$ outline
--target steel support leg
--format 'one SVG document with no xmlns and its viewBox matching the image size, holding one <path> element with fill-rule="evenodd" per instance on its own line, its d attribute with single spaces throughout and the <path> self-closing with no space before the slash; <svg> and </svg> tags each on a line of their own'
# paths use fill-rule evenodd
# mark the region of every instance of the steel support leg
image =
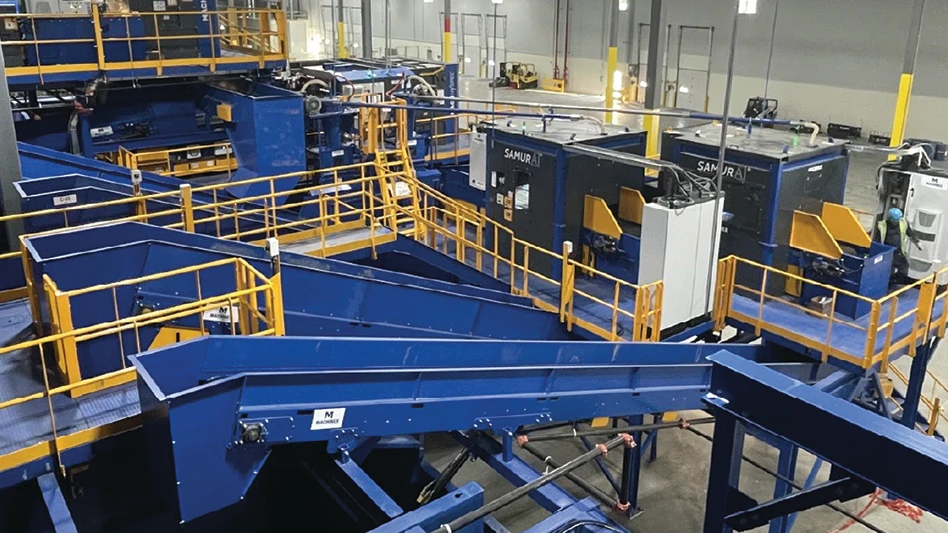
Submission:
<svg viewBox="0 0 948 533">
<path fill-rule="evenodd" d="M 641 467 L 641 447 L 637 447 L 624 449 L 622 475 L 622 481 L 619 500 L 621 508 L 616 509 L 630 515 L 635 514 L 638 510 L 637 502 L 639 485 L 639 478 Z M 629 425 L 640 425 L 644 423 L 644 417 L 640 415 L 628 418 Z M 636 432 L 632 434 L 637 444 L 642 443 L 642 432 Z"/>
<path fill-rule="evenodd" d="M 728 514 L 728 499 L 730 491 L 738 488 L 744 441 L 744 428 L 732 417 L 722 413 L 716 420 L 713 440 L 703 533 L 731 533 L 731 528 L 725 526 L 725 518 Z"/>
<path fill-rule="evenodd" d="M 41 476 L 37 479 L 42 495 L 55 531 L 57 533 L 76 533 L 77 529 L 74 523 L 70 512 L 55 475 L 52 473 L 48 473 Z"/>
<path fill-rule="evenodd" d="M 797 463 L 799 448 L 788 441 L 782 441 L 778 447 L 779 451 L 779 455 L 777 472 L 786 479 L 793 481 Z M 771 521 L 769 528 L 769 533 L 788 533 L 792 525 L 792 521 L 790 516 L 784 516 Z M 774 494 L 774 501 L 792 493 L 792 486 L 785 479 L 777 478 Z"/>
<path fill-rule="evenodd" d="M 615 491 L 616 495 L 621 493 L 620 486 L 604 461 L 600 457 L 595 461 L 597 466 L 603 474 Z M 587 437 L 581 437 L 581 440 L 588 451 L 594 447 Z"/>
<path fill-rule="evenodd" d="M 906 392 L 901 420 L 902 425 L 909 428 L 914 428 L 917 420 L 919 404 L 928 364 L 931 358 L 933 351 L 931 342 L 919 347 L 914 358 L 912 363 L 908 387 Z"/>
<path fill-rule="evenodd" d="M 804 490 L 809 489 L 814 485 L 817 476 L 823 464 L 823 460 L 821 458 L 817 457 L 803 487 Z M 795 522 L 798 513 L 793 513 L 788 518 L 787 531 L 791 531 Z"/>
</svg>

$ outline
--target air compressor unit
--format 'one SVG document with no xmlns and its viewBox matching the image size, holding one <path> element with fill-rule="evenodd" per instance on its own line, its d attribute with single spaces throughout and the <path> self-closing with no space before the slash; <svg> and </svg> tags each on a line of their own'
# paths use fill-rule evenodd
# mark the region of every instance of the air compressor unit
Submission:
<svg viewBox="0 0 948 533">
<path fill-rule="evenodd" d="M 794 211 L 820 214 L 824 202 L 843 204 L 849 161 L 846 142 L 834 141 L 824 136 L 809 136 L 781 130 L 732 126 L 729 130 L 723 174 L 722 192 L 725 196 L 720 256 L 734 255 L 781 270 L 786 270 Z M 718 157 L 722 127 L 718 122 L 665 132 L 662 158 L 704 177 L 715 178 L 718 170 Z M 771 294 L 782 294 L 784 282 L 779 276 L 771 276 L 767 289 Z M 737 279 L 738 283 L 754 286 L 760 283 L 759 279 Z M 760 275 L 748 270 L 737 275 Z"/>
</svg>

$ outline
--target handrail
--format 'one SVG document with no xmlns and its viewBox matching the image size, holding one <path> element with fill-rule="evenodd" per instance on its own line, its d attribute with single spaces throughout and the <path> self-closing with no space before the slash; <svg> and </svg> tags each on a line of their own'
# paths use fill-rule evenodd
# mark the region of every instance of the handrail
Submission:
<svg viewBox="0 0 948 533">
<path fill-rule="evenodd" d="M 261 67 L 268 61 L 279 61 L 288 59 L 285 12 L 281 9 L 269 8 L 229 8 L 217 10 L 183 11 L 101 12 L 98 3 L 91 1 L 89 14 L 60 14 L 12 13 L 4 18 L 15 19 L 28 29 L 24 38 L 2 41 L 5 48 L 22 47 L 25 54 L 28 50 L 35 56 L 29 58 L 35 65 L 7 67 L 8 76 L 38 75 L 42 84 L 45 75 L 72 72 L 106 71 L 124 69 L 155 69 L 160 77 L 165 67 L 188 66 L 208 66 L 212 72 L 220 65 L 248 63 L 256 63 Z M 68 39 L 44 38 L 38 28 L 44 20 L 85 19 L 92 24 L 94 36 Z M 96 60 L 85 63 L 42 63 L 46 47 L 84 44 L 95 50 Z M 207 29 L 185 34 L 174 33 L 163 34 L 158 19 L 167 20 L 171 17 L 195 17 L 201 17 L 207 24 Z M 188 57 L 165 58 L 161 43 L 188 41 L 200 43 Z M 124 35 L 110 36 L 104 34 L 103 29 L 116 23 L 124 26 Z M 149 47 L 151 52 L 157 52 L 157 58 L 148 58 Z M 142 21 L 133 26 L 130 21 Z"/>
<path fill-rule="evenodd" d="M 230 327 L 223 330 L 230 333 L 256 336 L 285 334 L 280 276 L 265 277 L 242 258 L 230 258 L 155 274 L 61 292 L 48 275 L 44 277 L 44 287 L 49 300 L 51 334 L 0 348 L 0 356 L 22 351 L 35 349 L 39 351 L 41 368 L 48 368 L 47 351 L 53 345 L 55 361 L 64 378 L 64 386 L 51 387 L 47 372 L 43 371 L 43 389 L 38 392 L 0 401 L 0 410 L 32 401 L 46 399 L 52 437 L 49 441 L 61 462 L 58 434 L 53 396 L 66 393 L 76 396 L 92 393 L 127 383 L 135 379 L 135 370 L 126 364 L 127 355 L 155 347 L 142 345 L 140 332 L 146 327 L 173 324 L 183 318 L 197 316 L 196 335 L 207 335 L 210 330 L 206 325 L 204 314 L 225 305 L 239 313 L 239 318 L 230 313 Z M 119 316 L 116 288 L 172 277 L 193 275 L 197 292 L 195 300 L 163 309 L 149 311 L 124 317 Z M 81 342 L 112 337 L 118 338 L 120 368 L 95 376 L 82 376 L 79 371 L 78 346 Z M 116 315 L 116 319 L 75 329 L 71 308 L 71 299 L 93 293 L 111 293 Z M 213 296 L 201 295 L 201 272 L 233 266 L 236 280 L 236 290 Z M 134 337 L 134 347 L 126 347 L 122 335 L 131 331 Z"/>
<path fill-rule="evenodd" d="M 883 371 L 888 367 L 889 357 L 893 350 L 906 349 L 909 355 L 914 355 L 917 346 L 927 341 L 933 335 L 944 337 L 948 309 L 944 309 L 939 317 L 934 316 L 933 311 L 937 302 L 948 303 L 948 292 L 938 291 L 937 280 L 948 273 L 948 268 L 910 285 L 898 289 L 877 300 L 735 256 L 720 260 L 719 268 L 731 277 L 719 283 L 720 296 L 715 299 L 716 305 L 725 307 L 715 311 L 717 329 L 723 327 L 723 318 L 733 317 L 754 325 L 756 335 L 768 331 L 790 339 L 822 354 L 824 362 L 830 355 L 867 369 L 879 364 Z M 768 275 L 775 275 L 787 280 L 820 288 L 828 292 L 831 298 L 830 310 L 816 310 L 768 293 L 766 289 Z M 826 320 L 826 332 L 822 338 L 810 338 L 790 330 L 787 326 L 771 323 L 765 317 L 764 306 L 772 303 L 793 308 L 807 315 Z M 841 327 L 865 332 L 865 341 L 861 353 L 850 353 L 833 344 L 834 329 Z M 836 306 L 842 295 L 869 306 L 868 322 L 861 324 L 862 320 L 840 318 Z M 740 313 L 732 309 L 733 296 L 738 290 L 754 296 L 758 301 L 756 317 Z M 735 273 L 740 265 L 762 272 L 760 287 L 748 287 L 735 282 Z M 911 290 L 919 290 L 919 302 L 909 310 L 898 311 L 899 298 L 904 296 Z M 910 320 L 912 324 L 908 335 L 895 338 L 896 325 Z"/>
<path fill-rule="evenodd" d="M 539 293 L 530 289 L 531 278 L 560 288 L 561 296 L 560 310 L 561 318 L 570 330 L 575 323 L 609 340 L 656 341 L 660 340 L 660 326 L 662 281 L 640 286 L 594 269 L 570 258 L 517 238 L 511 230 L 475 210 L 456 201 L 414 178 L 409 168 L 395 173 L 397 177 L 408 180 L 417 195 L 422 217 L 413 216 L 412 209 L 396 204 L 392 207 L 395 212 L 410 219 L 413 223 L 402 232 L 438 250 L 436 235 L 441 236 L 441 253 L 449 254 L 448 241 L 454 241 L 454 252 L 458 261 L 465 262 L 469 250 L 474 256 L 475 268 L 482 272 L 488 271 L 484 263 L 485 255 L 488 265 L 494 265 L 488 272 L 496 279 L 500 279 L 498 266 L 504 264 L 509 270 L 509 283 L 511 292 L 531 297 L 540 307 L 552 305 L 541 299 Z M 610 327 L 606 329 L 578 317 L 572 303 L 578 295 L 610 310 L 612 317 Z M 614 297 L 612 303 L 596 297 L 576 287 L 573 273 L 578 268 L 590 277 L 598 277 L 614 284 Z M 530 267 L 531 254 L 544 255 L 561 266 L 560 279 L 543 275 Z M 620 307 L 619 295 L 623 289 L 631 291 L 636 295 L 636 306 L 633 312 Z M 619 323 L 621 316 L 632 320 L 632 327 L 627 338 L 622 336 Z M 504 233 L 510 242 L 510 250 L 500 250 L 498 237 Z M 493 248 L 485 246 L 483 239 L 493 236 Z M 469 239 L 466 229 L 469 223 L 476 236 Z M 407 152 L 401 155 L 407 161 Z"/>
<path fill-rule="evenodd" d="M 229 141 L 217 143 L 170 148 L 154 149 L 133 152 L 120 146 L 118 152 L 117 163 L 121 166 L 135 170 L 144 170 L 171 177 L 181 177 L 213 172 L 226 172 L 229 178 L 238 165 Z M 200 153 L 213 149 L 213 159 L 209 159 L 205 156 L 201 155 L 191 158 L 190 154 L 196 151 Z M 172 157 L 182 153 L 186 154 L 185 159 L 181 161 L 172 161 Z M 223 150 L 223 163 L 219 162 L 217 151 Z M 189 168 L 176 170 L 176 165 L 187 164 Z M 200 165 L 195 169 L 194 164 Z M 208 161 L 213 165 L 207 165 Z"/>
<path fill-rule="evenodd" d="M 916 423 L 917 428 L 924 431 L 930 436 L 934 435 L 940 421 L 948 421 L 948 416 L 942 406 L 943 399 L 948 400 L 948 387 L 931 372 L 931 370 L 926 370 L 926 378 L 932 380 L 932 391 L 930 396 L 920 395 L 920 400 L 925 406 L 929 408 L 929 412 L 927 420 L 929 425 L 927 429 Z M 889 369 L 905 386 L 909 386 L 909 378 L 896 367 L 890 364 Z"/>
<path fill-rule="evenodd" d="M 193 187 L 185 185 L 178 191 L 136 196 L 103 202 L 1 217 L 0 221 L 50 215 L 121 205 L 134 205 L 139 214 L 110 221 L 99 221 L 70 227 L 90 227 L 122 221 L 158 221 L 168 227 L 178 227 L 191 232 L 213 225 L 209 233 L 221 238 L 261 240 L 271 237 L 281 238 L 291 231 L 296 239 L 307 233 L 321 241 L 320 253 L 326 255 L 326 238 L 329 233 L 358 225 L 370 228 L 370 244 L 373 254 L 379 242 L 375 227 L 389 227 L 397 231 L 409 223 L 416 238 L 443 233 L 437 226 L 437 216 L 456 225 L 455 231 L 446 238 L 455 240 L 460 261 L 467 251 L 476 254 L 478 267 L 482 268 L 485 255 L 495 265 L 504 264 L 509 267 L 511 291 L 536 296 L 529 286 L 531 280 L 545 281 L 561 287 L 563 281 L 550 278 L 529 267 L 530 255 L 545 255 L 556 264 L 562 264 L 561 255 L 516 238 L 510 229 L 418 181 L 414 176 L 410 158 L 405 150 L 381 153 L 374 162 L 353 164 L 323 170 L 291 173 L 240 181 L 241 185 L 267 184 L 269 192 L 235 199 L 225 192 L 234 184 L 224 183 Z M 619 317 L 633 318 L 632 340 L 658 339 L 659 328 L 640 326 L 645 323 L 655 325 L 660 312 L 659 284 L 639 286 L 580 265 L 581 273 L 613 282 L 616 292 L 633 291 L 636 296 L 635 312 L 621 309 L 618 302 L 595 301 L 613 310 L 612 332 L 602 334 L 607 338 L 620 338 Z M 466 227 L 476 232 L 478 240 L 503 235 L 511 241 L 513 261 L 503 259 L 499 249 L 489 250 L 465 236 Z M 329 182 L 281 191 L 277 180 L 292 179 L 296 182 L 303 176 L 320 177 Z M 399 200 L 387 193 L 399 181 L 405 182 L 413 192 L 410 207 L 399 206 Z M 156 199 L 168 203 L 175 200 L 179 205 L 150 214 L 146 207 Z M 588 296 L 571 282 L 562 295 L 569 299 Z M 210 194 L 215 200 L 207 204 L 196 204 L 191 200 L 196 193 Z M 0 258 L 21 255 L 26 268 L 29 264 L 25 249 L 0 256 Z M 299 217 L 299 209 L 318 208 L 318 215 Z M 27 291 L 36 309 L 39 300 L 27 279 Z M 240 227 L 240 221 L 255 216 L 255 227 Z M 233 220 L 230 230 L 223 228 L 222 223 Z M 566 266 L 574 267 L 577 263 L 567 257 Z M 576 315 L 572 310 L 566 315 L 575 323 Z M 514 281 L 519 274 L 522 287 L 516 287 Z M 41 234 L 54 233 L 63 229 L 52 229 Z M 524 256 L 524 262 L 515 261 L 518 256 Z M 398 156 L 389 162 L 391 152 Z"/>
</svg>

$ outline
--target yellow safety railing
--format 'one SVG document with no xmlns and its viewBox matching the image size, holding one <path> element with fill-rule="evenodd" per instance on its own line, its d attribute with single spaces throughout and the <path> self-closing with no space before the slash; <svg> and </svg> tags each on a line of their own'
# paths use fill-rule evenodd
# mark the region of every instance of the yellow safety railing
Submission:
<svg viewBox="0 0 948 533">
<path fill-rule="evenodd" d="M 944 307 L 948 303 L 946 289 L 938 287 L 937 280 L 948 273 L 946 269 L 913 284 L 901 288 L 878 300 L 873 299 L 735 256 L 720 260 L 716 287 L 714 316 L 717 328 L 722 330 L 727 319 L 732 318 L 754 326 L 757 336 L 766 331 L 800 344 L 821 354 L 824 361 L 831 356 L 867 369 L 879 364 L 884 372 L 887 368 L 890 354 L 903 349 L 911 356 L 915 355 L 917 347 L 935 336 L 944 337 L 948 312 Z M 825 332 L 817 337 L 804 335 L 786 323 L 778 324 L 769 320 L 765 312 L 769 304 L 775 311 L 781 306 L 801 311 L 805 316 L 817 318 L 824 322 Z M 780 294 L 776 295 L 768 293 L 767 286 L 783 287 L 788 285 L 817 287 L 826 293 L 827 302 L 824 308 L 816 309 L 802 305 Z M 837 308 L 841 295 L 869 307 L 868 320 L 857 320 L 841 315 Z M 736 283 L 738 269 L 743 269 L 761 280 L 759 286 L 749 287 Z M 864 339 L 859 350 L 843 349 L 840 342 L 833 343 L 843 335 L 856 336 Z M 753 314 L 735 310 L 733 303 L 736 295 L 751 299 L 756 304 Z M 918 291 L 917 303 L 909 309 L 898 312 L 899 301 L 910 291 Z M 907 335 L 895 336 L 896 327 L 911 322 Z M 943 307 L 940 316 L 935 316 L 934 311 L 939 301 Z"/>
<path fill-rule="evenodd" d="M 119 147 L 115 163 L 126 168 L 151 172 L 166 176 L 181 178 L 208 173 L 226 173 L 229 178 L 232 172 L 237 169 L 238 164 L 229 141 L 219 143 L 133 152 L 123 147 Z"/>
<path fill-rule="evenodd" d="M 268 279 L 241 259 L 225 259 L 208 263 L 111 283 L 62 292 L 48 275 L 43 278 L 45 300 L 48 310 L 52 334 L 73 334 L 55 341 L 55 359 L 56 365 L 67 384 L 75 383 L 91 376 L 83 376 L 80 370 L 79 351 L 82 343 L 101 338 L 114 336 L 118 344 L 118 367 L 126 368 L 126 356 L 156 347 L 156 343 L 164 344 L 162 334 L 146 347 L 141 344 L 140 328 L 147 326 L 167 326 L 188 317 L 196 319 L 196 326 L 189 328 L 173 328 L 178 338 L 182 335 L 190 337 L 207 335 L 208 327 L 205 312 L 225 310 L 220 314 L 228 320 L 225 330 L 234 335 L 282 335 L 284 331 L 279 277 Z M 123 317 L 118 292 L 122 287 L 135 287 L 150 282 L 170 279 L 195 285 L 196 297 L 194 301 L 162 309 L 144 309 L 132 316 Z M 102 294 L 111 299 L 114 322 L 75 328 L 76 317 L 72 317 L 72 305 L 78 298 L 92 298 L 97 302 L 103 301 Z M 220 294 L 210 294 L 202 286 L 202 273 L 205 285 L 209 277 L 232 276 L 236 281 L 236 291 Z M 131 332 L 134 344 L 127 345 L 125 332 Z M 85 394 L 96 390 L 77 389 L 74 393 Z M 259 311 L 260 304 L 265 311 Z"/>
<path fill-rule="evenodd" d="M 282 61 L 288 59 L 285 12 L 278 7 L 245 9 L 233 8 L 218 10 L 142 12 L 101 12 L 97 2 L 90 2 L 91 14 L 17 14 L 3 18 L 15 20 L 25 30 L 23 39 L 3 40 L 2 45 L 7 49 L 22 48 L 24 55 L 33 65 L 7 67 L 7 76 L 38 75 L 42 84 L 46 75 L 76 72 L 88 72 L 143 69 L 154 69 L 160 77 L 166 67 L 203 66 L 213 72 L 221 65 L 254 63 L 261 68 L 269 61 Z M 53 20 L 74 20 L 77 26 L 87 24 L 92 27 L 93 36 L 65 39 L 43 35 L 55 31 L 46 22 Z M 82 62 L 65 62 L 70 56 L 54 48 L 68 45 L 86 46 L 96 59 L 87 58 Z M 163 29 L 163 27 L 196 28 L 188 31 Z M 187 22 L 193 19 L 201 22 Z"/>
<path fill-rule="evenodd" d="M 575 324 L 608 340 L 659 341 L 663 283 L 659 282 L 639 286 L 591 268 L 569 257 L 569 253 L 558 254 L 515 237 L 512 230 L 415 179 L 406 172 L 400 177 L 410 181 L 418 195 L 417 207 L 407 207 L 395 203 L 391 209 L 412 223 L 399 225 L 400 232 L 464 263 L 471 264 L 479 271 L 509 283 L 512 293 L 530 297 L 538 307 L 558 314 L 570 330 Z M 575 303 L 577 298 L 584 298 L 611 311 L 611 321 L 607 329 L 576 314 Z M 614 287 L 612 301 L 606 301 L 576 287 L 576 269 L 583 275 L 609 281 Z M 559 277 L 544 274 L 531 265 L 531 260 L 536 264 L 539 257 L 567 267 L 558 269 Z M 631 312 L 620 307 L 620 293 L 635 294 L 635 309 Z M 539 291 L 541 283 L 558 289 L 558 301 L 544 298 Z M 507 269 L 502 278 L 501 265 Z M 621 325 L 626 321 L 630 327 Z"/>
<path fill-rule="evenodd" d="M 916 423 L 916 427 L 931 436 L 935 434 L 937 428 L 941 421 L 948 421 L 948 418 L 942 405 L 946 401 L 948 401 L 948 386 L 938 378 L 930 370 L 926 370 L 926 380 L 931 381 L 931 393 L 927 396 L 923 393 L 920 398 L 921 401 L 929 410 L 927 418 L 928 422 L 928 427 L 923 427 L 920 423 Z M 909 383 L 909 378 L 896 367 L 890 364 L 889 369 L 890 373 L 894 374 L 906 387 Z"/>
<path fill-rule="evenodd" d="M 379 152 L 373 162 L 240 181 L 241 186 L 254 186 L 267 192 L 237 199 L 225 192 L 235 184 L 226 183 L 195 187 L 185 184 L 177 191 L 129 197 L 111 201 L 0 217 L 0 222 L 40 216 L 63 217 L 64 227 L 90 227 L 124 221 L 141 221 L 234 240 L 261 242 L 272 236 L 289 245 L 306 240 L 309 255 L 325 256 L 367 246 L 375 255 L 377 247 L 396 238 L 397 233 L 409 233 L 426 240 L 437 234 L 456 241 L 459 260 L 463 261 L 468 250 L 477 255 L 479 269 L 487 256 L 495 267 L 501 262 L 508 267 L 512 291 L 532 297 L 542 308 L 544 304 L 528 284 L 544 281 L 563 287 L 563 279 L 554 280 L 528 265 L 531 259 L 543 255 L 562 264 L 562 256 L 515 238 L 511 230 L 419 182 L 414 176 L 409 155 L 405 148 Z M 571 328 L 574 323 L 592 329 L 596 327 L 573 310 L 577 297 L 611 309 L 612 325 L 595 331 L 606 339 L 658 340 L 661 296 L 661 283 L 638 286 L 588 268 L 569 257 L 565 259 L 567 277 L 560 307 L 548 310 L 559 313 Z M 23 241 L 36 234 L 21 236 L 20 251 L 0 255 L 0 259 L 20 256 L 26 275 L 27 286 L 8 296 L 29 297 L 38 323 L 39 293 L 33 286 L 30 259 Z M 134 209 L 137 214 L 106 221 L 75 225 L 69 220 L 79 212 L 123 205 Z M 612 303 L 576 288 L 574 271 L 578 269 L 582 275 L 608 280 L 614 284 L 616 297 Z M 335 245 L 328 240 L 335 233 L 359 228 L 368 229 L 366 238 Z M 486 250 L 483 245 L 487 232 L 502 234 L 512 243 L 512 251 L 496 249 L 500 240 L 494 239 L 494 249 Z M 619 295 L 635 294 L 636 308 L 631 313 L 619 305 Z M 211 203 L 194 203 L 193 195 L 200 193 L 211 197 Z M 475 242 L 466 235 L 468 226 L 479 233 Z M 281 181 L 292 180 L 293 188 Z M 454 224 L 453 233 L 446 225 Z M 56 233 L 60 228 L 43 233 Z"/>
<path fill-rule="evenodd" d="M 489 113 L 479 113 L 471 112 L 452 115 L 444 115 L 428 118 L 419 119 L 415 121 L 416 126 L 429 125 L 431 146 L 429 154 L 425 156 L 427 161 L 450 161 L 457 165 L 460 161 L 460 157 L 470 156 L 470 145 L 462 147 L 462 138 L 468 136 L 478 122 L 491 119 L 495 116 Z M 505 112 L 514 111 L 514 107 L 497 107 L 496 112 Z M 449 129 L 454 130 L 439 133 Z"/>
<path fill-rule="evenodd" d="M 125 357 L 177 341 L 209 334 L 207 312 L 230 317 L 222 330 L 224 334 L 262 336 L 285 335 L 280 274 L 267 278 L 241 259 L 227 259 L 213 262 L 118 282 L 74 290 L 60 291 L 51 279 L 44 277 L 44 286 L 49 308 L 51 331 L 49 335 L 9 346 L 0 347 L 0 357 L 24 351 L 37 351 L 42 369 L 52 362 L 62 375 L 64 386 L 52 386 L 47 372 L 42 372 L 42 391 L 0 401 L 0 410 L 32 402 L 44 401 L 50 424 L 50 438 L 42 437 L 36 442 L 23 442 L 21 449 L 7 456 L 0 456 L 0 469 L 5 470 L 50 454 L 59 455 L 63 448 L 67 448 L 107 436 L 108 431 L 120 432 L 134 427 L 138 422 L 122 421 L 90 433 L 81 431 L 68 435 L 59 435 L 57 429 L 57 411 L 53 399 L 57 395 L 81 396 L 133 381 L 137 375 Z M 163 309 L 143 309 L 137 314 L 120 317 L 116 289 L 174 277 L 183 278 L 197 288 L 195 300 Z M 117 338 L 119 349 L 115 356 L 115 370 L 96 376 L 81 376 L 78 361 L 80 346 L 93 340 Z M 111 295 L 116 320 L 75 328 L 69 301 L 86 295 Z M 220 275 L 230 269 L 238 290 L 220 294 L 202 294 L 202 279 Z M 149 345 L 142 344 L 141 332 L 145 327 L 162 328 Z M 195 326 L 187 329 L 174 325 L 191 318 Z"/>
</svg>

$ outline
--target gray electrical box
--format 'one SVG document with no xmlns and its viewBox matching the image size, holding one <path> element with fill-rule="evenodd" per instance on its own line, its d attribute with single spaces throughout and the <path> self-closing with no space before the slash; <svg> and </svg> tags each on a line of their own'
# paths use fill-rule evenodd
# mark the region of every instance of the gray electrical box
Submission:
<svg viewBox="0 0 948 533">
<path fill-rule="evenodd" d="M 649 203 L 644 206 L 642 223 L 639 283 L 643 285 L 662 280 L 664 283 L 661 330 L 681 324 L 702 316 L 711 311 L 713 304 L 713 292 L 707 280 L 715 281 L 720 241 L 723 207 L 724 202 L 712 199 L 698 200 L 686 206 L 669 207 L 660 203 Z"/>
</svg>

